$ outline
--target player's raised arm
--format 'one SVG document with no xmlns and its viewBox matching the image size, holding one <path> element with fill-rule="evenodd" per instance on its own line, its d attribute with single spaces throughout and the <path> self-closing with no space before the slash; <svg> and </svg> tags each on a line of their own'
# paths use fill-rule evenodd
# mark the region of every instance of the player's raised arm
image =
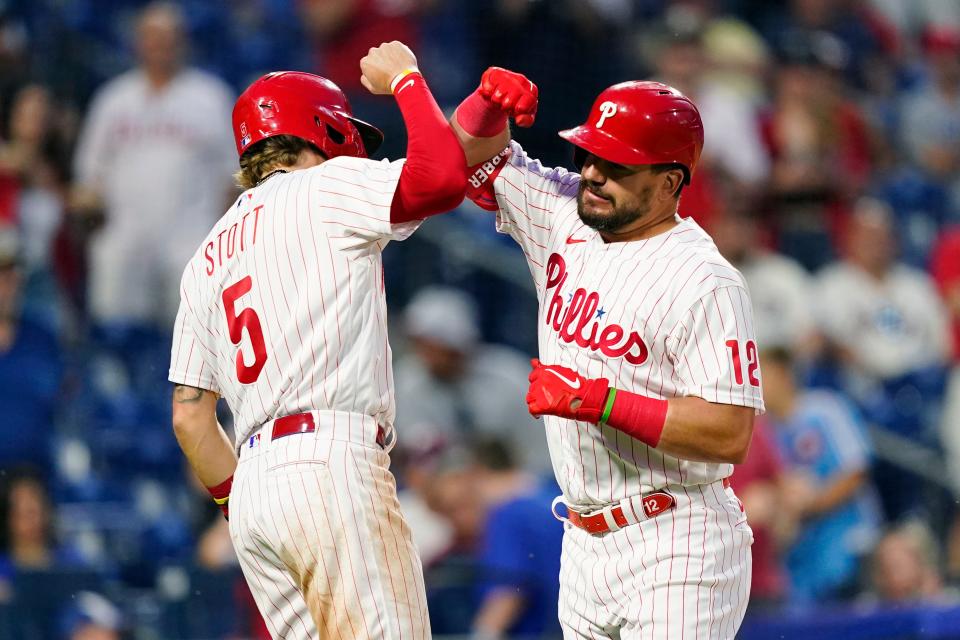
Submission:
<svg viewBox="0 0 960 640">
<path fill-rule="evenodd" d="M 510 139 L 508 117 L 512 117 L 519 127 L 530 127 L 534 123 L 539 99 L 537 86 L 524 75 L 498 67 L 490 67 L 483 73 L 479 87 L 459 105 L 450 121 L 465 152 L 468 165 L 472 166 L 491 159 L 506 147 Z"/>
<path fill-rule="evenodd" d="M 452 129 L 445 119 L 417 66 L 417 61 L 412 51 L 401 42 L 393 41 L 373 48 L 360 62 L 362 74 L 361 81 L 371 93 L 394 96 L 404 118 L 408 137 L 406 158 L 392 202 L 390 215 L 392 224 L 407 222 L 452 210 L 463 201 L 467 182 L 467 167 L 463 151 Z"/>
</svg>

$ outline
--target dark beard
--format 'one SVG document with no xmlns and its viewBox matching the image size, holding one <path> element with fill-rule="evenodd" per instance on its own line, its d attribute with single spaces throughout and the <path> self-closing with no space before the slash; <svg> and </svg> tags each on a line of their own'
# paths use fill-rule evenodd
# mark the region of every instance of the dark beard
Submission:
<svg viewBox="0 0 960 640">
<path fill-rule="evenodd" d="M 581 181 L 579 187 L 577 199 L 577 208 L 579 217 L 585 225 L 601 232 L 615 232 L 633 223 L 641 218 L 648 212 L 650 195 L 649 191 L 640 194 L 640 203 L 643 208 L 629 208 L 620 206 L 613 202 L 612 214 L 593 214 L 585 211 L 583 200 L 583 194 L 586 189 L 585 183 Z"/>
</svg>

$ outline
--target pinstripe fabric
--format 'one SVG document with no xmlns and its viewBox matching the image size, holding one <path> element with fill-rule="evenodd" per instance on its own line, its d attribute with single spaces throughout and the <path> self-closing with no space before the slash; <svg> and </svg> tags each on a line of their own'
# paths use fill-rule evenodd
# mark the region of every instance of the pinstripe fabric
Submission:
<svg viewBox="0 0 960 640">
<path fill-rule="evenodd" d="M 383 285 L 381 251 L 390 239 L 406 239 L 420 223 L 390 225 L 390 206 L 403 161 L 390 163 L 339 157 L 313 168 L 274 176 L 243 194 L 218 222 L 187 265 L 181 283 L 181 303 L 175 327 L 169 380 L 219 391 L 232 409 L 239 443 L 269 419 L 313 409 L 332 409 L 374 416 L 380 425 L 393 426 L 394 410 L 391 354 L 386 332 L 386 305 Z M 237 380 L 236 361 L 238 351 L 247 365 L 255 361 L 249 333 L 245 330 L 238 346 L 230 337 L 222 295 L 224 289 L 250 275 L 251 289 L 236 299 L 234 313 L 252 308 L 263 328 L 267 360 L 256 382 L 245 384 Z"/>
<path fill-rule="evenodd" d="M 352 432 L 359 434 L 372 424 L 371 417 L 339 412 L 318 412 L 318 432 L 289 436 L 270 442 L 270 422 L 242 446 L 231 499 L 230 533 L 243 570 L 272 635 L 277 638 L 400 639 L 415 640 L 430 637 L 422 570 L 408 525 L 400 513 L 394 478 L 389 470 L 389 456 L 375 443 L 330 438 L 333 431 L 348 432 L 342 428 L 352 422 Z"/>
<path fill-rule="evenodd" d="M 512 235 L 524 250 L 539 293 L 539 351 L 541 362 L 567 366 L 590 378 L 605 377 L 618 388 L 658 398 L 695 395 L 713 402 L 763 408 L 758 367 L 753 372 L 758 384 L 751 385 L 746 342 L 756 341 L 750 302 L 742 276 L 719 253 L 709 236 L 692 221 L 685 219 L 669 232 L 644 241 L 607 244 L 580 221 L 575 205 L 579 176 L 560 169 L 545 169 L 529 157 L 513 142 L 513 154 L 494 183 L 499 205 L 498 230 Z M 616 430 L 545 415 L 544 421 L 554 470 L 567 503 L 586 509 L 671 485 L 705 484 L 730 475 L 733 466 L 680 460 L 652 449 Z M 602 336 L 606 328 L 621 346 L 632 331 L 642 340 L 646 356 L 638 345 L 618 357 L 561 337 L 564 332 L 585 338 Z M 563 324 L 588 305 L 576 296 L 579 289 L 585 295 L 597 293 L 597 305 L 578 332 L 576 321 L 564 329 Z M 728 341 L 737 341 L 743 384 L 738 383 Z"/>
<path fill-rule="evenodd" d="M 406 523 L 401 515 L 388 456 L 376 443 L 378 426 L 391 430 L 394 416 L 393 384 L 381 252 L 389 240 L 406 238 L 420 223 L 390 224 L 390 206 L 403 164 L 339 157 L 312 168 L 273 176 L 242 194 L 211 231 L 184 270 L 171 357 L 170 381 L 220 392 L 232 409 L 241 457 L 231 493 L 231 536 L 245 575 L 272 635 L 277 638 L 416 639 L 430 636 L 421 566 Z M 274 418 L 313 410 L 318 425 L 315 434 L 291 435 L 271 443 L 269 428 Z"/>
<path fill-rule="evenodd" d="M 750 299 L 742 275 L 720 255 L 711 239 L 694 221 L 678 219 L 672 230 L 642 241 L 607 244 L 578 218 L 577 208 L 578 174 L 543 167 L 513 142 L 510 159 L 493 184 L 498 201 L 497 230 L 509 234 L 522 246 L 537 288 L 539 300 L 539 356 L 544 363 L 565 365 L 590 378 L 607 378 L 613 386 L 656 398 L 697 396 L 713 402 L 763 409 Z M 735 496 L 718 482 L 732 473 L 732 466 L 682 460 L 663 453 L 610 427 L 545 416 L 544 423 L 555 473 L 567 504 L 582 512 L 658 489 L 666 489 L 679 501 L 676 508 L 658 517 L 596 538 L 568 525 L 564 540 L 559 615 L 567 638 L 678 639 L 733 638 L 742 619 L 749 595 L 751 533 Z"/>
<path fill-rule="evenodd" d="M 677 508 L 659 517 L 600 536 L 592 536 L 567 524 L 561 560 L 559 615 L 565 638 L 619 638 L 623 640 L 727 640 L 734 637 L 746 611 L 750 580 L 752 535 L 734 492 L 718 482 L 685 488 L 676 493 Z"/>
</svg>

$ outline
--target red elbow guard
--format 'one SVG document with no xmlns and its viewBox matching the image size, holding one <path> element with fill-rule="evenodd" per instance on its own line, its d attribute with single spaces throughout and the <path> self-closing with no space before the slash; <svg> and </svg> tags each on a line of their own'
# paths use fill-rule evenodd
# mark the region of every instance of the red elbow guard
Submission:
<svg viewBox="0 0 960 640">
<path fill-rule="evenodd" d="M 499 207 L 496 201 L 494 190 L 494 182 L 499 173 L 503 168 L 510 154 L 509 146 L 489 160 L 472 167 L 468 168 L 468 181 L 466 197 L 482 208 L 489 211 L 497 211 Z"/>
</svg>

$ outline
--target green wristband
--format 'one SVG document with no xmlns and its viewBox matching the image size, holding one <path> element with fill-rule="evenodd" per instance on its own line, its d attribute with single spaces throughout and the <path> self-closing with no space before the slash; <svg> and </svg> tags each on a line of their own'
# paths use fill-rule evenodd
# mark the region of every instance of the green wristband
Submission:
<svg viewBox="0 0 960 640">
<path fill-rule="evenodd" d="M 617 392 L 617 388 L 611 388 L 607 399 L 605 407 L 601 416 L 598 423 L 605 423 L 611 414 Z"/>
</svg>

